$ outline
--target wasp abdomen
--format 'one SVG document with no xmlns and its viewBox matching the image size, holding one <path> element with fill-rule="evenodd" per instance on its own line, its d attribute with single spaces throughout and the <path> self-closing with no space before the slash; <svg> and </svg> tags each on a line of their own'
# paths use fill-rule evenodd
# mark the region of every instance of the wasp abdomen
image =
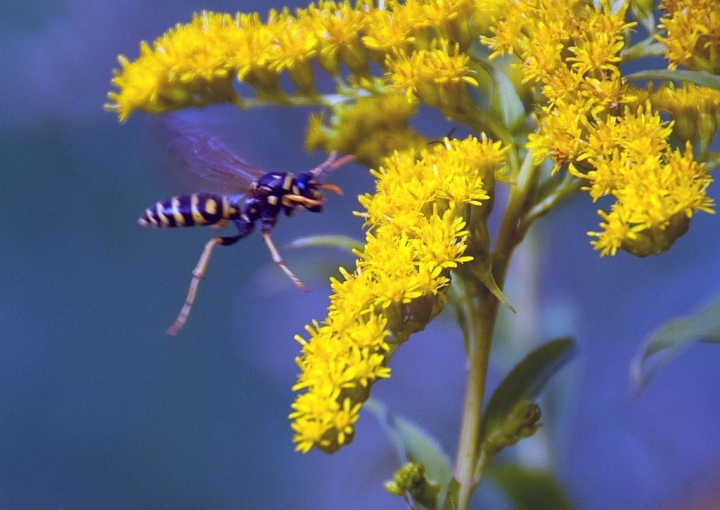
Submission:
<svg viewBox="0 0 720 510">
<path fill-rule="evenodd" d="M 158 227 L 180 227 L 213 225 L 225 220 L 239 219 L 240 215 L 238 206 L 229 197 L 208 193 L 198 193 L 193 195 L 175 196 L 168 200 L 158 202 L 152 207 L 147 209 L 138 221 L 142 225 Z"/>
</svg>

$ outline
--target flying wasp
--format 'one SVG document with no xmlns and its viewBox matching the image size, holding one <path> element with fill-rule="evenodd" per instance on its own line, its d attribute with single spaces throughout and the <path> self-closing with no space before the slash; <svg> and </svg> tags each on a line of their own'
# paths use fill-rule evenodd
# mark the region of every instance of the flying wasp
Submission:
<svg viewBox="0 0 720 510">
<path fill-rule="evenodd" d="M 307 292 L 307 288 L 285 264 L 271 237 L 271 232 L 282 212 L 289 217 L 298 210 L 320 213 L 323 205 L 322 188 L 341 193 L 340 187 L 322 183 L 327 174 L 352 160 L 353 156 L 338 157 L 336 152 L 330 153 L 328 159 L 315 168 L 297 175 L 287 172 L 263 172 L 242 160 L 218 139 L 209 136 L 193 125 L 185 122 L 173 115 L 165 115 L 158 125 L 169 144 L 169 150 L 183 169 L 194 174 L 215 187 L 225 190 L 230 194 L 200 193 L 172 197 L 148 207 L 138 221 L 140 225 L 163 228 L 199 226 L 224 226 L 232 222 L 238 231 L 236 235 L 215 237 L 207 242 L 193 271 L 190 285 L 185 301 L 177 318 L 166 332 L 175 336 L 186 324 L 197 294 L 199 284 L 205 273 L 213 250 L 217 245 L 230 246 L 248 236 L 259 221 L 263 239 L 274 262 L 302 292 Z"/>
</svg>

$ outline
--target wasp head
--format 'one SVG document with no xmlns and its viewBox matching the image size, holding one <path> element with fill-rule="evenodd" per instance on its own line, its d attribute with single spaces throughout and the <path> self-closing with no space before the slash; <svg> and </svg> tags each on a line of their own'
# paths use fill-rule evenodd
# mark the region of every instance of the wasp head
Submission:
<svg viewBox="0 0 720 510">
<path fill-rule="evenodd" d="M 299 191 L 299 195 L 308 200 L 302 203 L 306 209 L 312 212 L 321 212 L 322 208 L 322 194 L 320 190 L 322 186 L 321 184 L 314 174 L 310 170 L 299 174 L 296 179 L 296 184 Z"/>
</svg>

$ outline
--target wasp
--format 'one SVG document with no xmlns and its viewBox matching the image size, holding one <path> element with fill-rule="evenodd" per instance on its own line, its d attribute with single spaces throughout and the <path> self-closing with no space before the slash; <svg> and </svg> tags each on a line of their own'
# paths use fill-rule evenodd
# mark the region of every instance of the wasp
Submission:
<svg viewBox="0 0 720 510">
<path fill-rule="evenodd" d="M 197 294 L 199 284 L 205 274 L 213 249 L 217 246 L 231 246 L 251 234 L 258 221 L 263 240 L 274 262 L 302 292 L 307 292 L 305 285 L 285 264 L 271 237 L 271 233 L 281 213 L 290 216 L 300 209 L 318 213 L 322 211 L 323 201 L 321 189 L 329 189 L 341 194 L 340 187 L 322 182 L 327 174 L 352 160 L 351 155 L 338 158 L 337 152 L 330 152 L 328 159 L 315 168 L 296 175 L 289 172 L 263 172 L 241 159 L 217 138 L 208 135 L 196 127 L 171 114 L 159 121 L 159 127 L 169 144 L 168 149 L 180 165 L 186 170 L 222 189 L 229 190 L 234 194 L 219 194 L 206 192 L 177 196 L 158 202 L 146 209 L 138 221 L 140 225 L 161 228 L 200 226 L 224 227 L 231 222 L 237 230 L 236 235 L 214 237 L 206 243 L 198 262 L 192 273 L 192 278 L 186 298 L 177 318 L 167 331 L 171 335 L 176 335 L 186 324 Z"/>
</svg>

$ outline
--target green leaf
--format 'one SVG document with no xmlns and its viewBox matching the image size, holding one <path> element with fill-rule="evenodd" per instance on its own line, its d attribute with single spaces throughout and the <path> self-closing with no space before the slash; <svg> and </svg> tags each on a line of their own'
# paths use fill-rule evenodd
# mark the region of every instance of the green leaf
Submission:
<svg viewBox="0 0 720 510">
<path fill-rule="evenodd" d="M 688 82 L 701 86 L 709 87 L 720 91 L 720 76 L 702 71 L 668 70 L 649 70 L 641 71 L 623 76 L 630 80 L 651 80 L 655 79 L 664 80 Z"/>
<path fill-rule="evenodd" d="M 289 243 L 289 247 L 294 248 L 321 247 L 327 247 L 338 248 L 350 252 L 354 250 L 362 250 L 363 246 L 362 242 L 343 235 L 325 235 L 323 236 L 309 236 L 298 238 Z"/>
<path fill-rule="evenodd" d="M 497 284 L 491 270 L 481 271 L 476 273 L 478 277 L 491 293 L 512 312 L 516 314 L 516 310 Z"/>
<path fill-rule="evenodd" d="M 429 433 L 410 421 L 396 416 L 394 423 L 395 429 L 401 437 L 409 457 L 424 465 L 427 477 L 441 485 L 441 495 L 445 492 L 453 476 L 452 464 L 449 457 L 439 444 Z"/>
<path fill-rule="evenodd" d="M 562 368 L 572 357 L 574 353 L 575 341 L 571 338 L 562 338 L 551 341 L 529 353 L 503 380 L 493 394 L 485 410 L 480 432 L 480 444 L 499 427 L 521 401 L 534 399 L 544 387 L 554 374 Z"/>
<path fill-rule="evenodd" d="M 483 61 L 484 66 L 489 73 L 491 78 L 491 84 L 489 92 L 490 96 L 490 112 L 493 117 L 501 119 L 510 132 L 514 132 L 527 127 L 527 117 L 524 106 L 515 86 L 509 78 L 493 63 L 487 61 Z"/>
<path fill-rule="evenodd" d="M 442 510 L 457 510 L 459 502 L 458 501 L 459 492 L 460 488 L 460 484 L 453 478 L 450 482 L 442 508 Z"/>
<path fill-rule="evenodd" d="M 650 33 L 654 33 L 656 29 L 654 11 L 654 0 L 630 0 L 630 7 L 633 13 L 638 20 L 646 29 Z"/>
<path fill-rule="evenodd" d="M 425 474 L 429 480 L 439 483 L 441 487 L 439 494 L 445 494 L 453 476 L 452 464 L 449 457 L 436 440 L 427 432 L 414 423 L 406 419 L 390 415 L 383 404 L 375 399 L 370 398 L 364 405 L 364 409 L 371 412 L 376 418 L 397 450 L 402 464 L 406 462 L 408 458 L 417 463 L 423 464 L 425 468 Z"/>
<path fill-rule="evenodd" d="M 480 280 L 495 297 L 508 308 L 511 312 L 516 313 L 515 309 L 509 300 L 498 285 L 495 279 L 493 269 L 493 262 L 492 257 L 482 257 L 474 254 L 475 258 L 472 264 L 467 265 L 471 270 L 475 277 Z"/>
<path fill-rule="evenodd" d="M 505 493 L 513 504 L 516 510 L 571 510 L 572 506 L 552 475 L 545 472 L 530 470 L 517 465 L 507 464 L 492 468 L 489 474 L 495 482 Z"/>
<path fill-rule="evenodd" d="M 720 297 L 712 301 L 696 315 L 676 319 L 668 322 L 654 331 L 642 344 L 640 350 L 631 364 L 631 378 L 637 391 L 642 390 L 657 372 L 693 342 L 701 341 L 716 343 L 720 343 Z"/>
</svg>

